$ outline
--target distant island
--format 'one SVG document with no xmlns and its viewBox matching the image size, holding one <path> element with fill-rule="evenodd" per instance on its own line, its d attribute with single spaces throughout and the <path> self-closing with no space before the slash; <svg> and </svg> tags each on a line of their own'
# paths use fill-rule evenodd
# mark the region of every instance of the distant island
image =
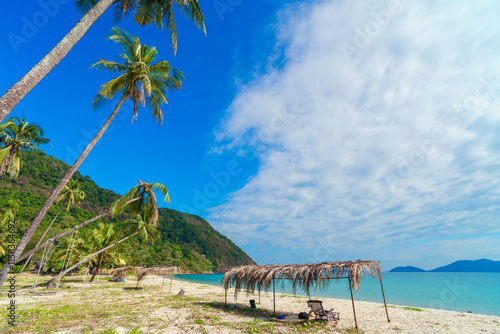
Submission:
<svg viewBox="0 0 500 334">
<path fill-rule="evenodd" d="M 420 268 L 415 267 L 411 266 L 402 267 L 400 266 L 392 269 L 388 272 L 479 272 L 500 273 L 500 261 L 494 261 L 487 259 L 481 259 L 477 260 L 462 260 L 456 261 L 448 265 L 440 267 L 427 271 Z"/>
<path fill-rule="evenodd" d="M 415 267 L 411 266 L 407 266 L 403 267 L 399 266 L 399 267 L 394 268 L 389 272 L 426 272 L 425 270 Z"/>
</svg>

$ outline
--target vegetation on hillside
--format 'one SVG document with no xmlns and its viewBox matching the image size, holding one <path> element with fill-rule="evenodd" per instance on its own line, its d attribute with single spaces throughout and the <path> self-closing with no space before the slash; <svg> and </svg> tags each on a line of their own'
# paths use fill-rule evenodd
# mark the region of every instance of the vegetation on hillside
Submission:
<svg viewBox="0 0 500 334">
<path fill-rule="evenodd" d="M 160 207 L 159 212 L 158 230 L 161 235 L 151 243 L 144 241 L 140 234 L 125 242 L 133 252 L 125 256 L 128 265 L 154 265 L 177 266 L 183 269 L 197 272 L 222 270 L 227 267 L 254 263 L 251 258 L 227 238 L 216 231 L 204 220 L 200 217 Z M 18 237 L 25 231 L 51 191 L 69 168 L 67 164 L 49 156 L 41 156 L 26 152 L 23 157 L 23 167 L 16 180 L 4 176 L 0 178 L 0 203 L 12 199 L 17 199 L 21 203 L 16 218 L 16 226 Z M 112 191 L 101 188 L 87 176 L 83 176 L 78 171 L 73 177 L 85 194 L 85 198 L 79 207 L 70 207 L 69 211 L 63 210 L 45 238 L 52 237 L 108 209 L 120 196 Z M 52 219 L 57 213 L 59 206 L 52 206 L 26 250 L 33 248 Z M 117 227 L 123 226 L 123 221 L 131 217 L 127 212 L 116 217 L 107 216 L 100 220 L 106 223 L 115 223 Z M 82 229 L 94 229 L 99 225 L 97 221 Z M 0 261 L 5 262 L 5 254 Z M 34 256 L 36 261 L 40 254 Z M 66 243 L 61 242 L 61 247 Z"/>
</svg>

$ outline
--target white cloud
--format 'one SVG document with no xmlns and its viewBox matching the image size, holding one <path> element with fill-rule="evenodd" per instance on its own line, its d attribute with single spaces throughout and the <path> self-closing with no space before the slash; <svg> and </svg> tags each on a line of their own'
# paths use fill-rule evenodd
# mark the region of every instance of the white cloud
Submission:
<svg viewBox="0 0 500 334">
<path fill-rule="evenodd" d="M 271 63 L 266 73 L 241 89 L 229 109 L 217 132 L 218 150 L 251 151 L 260 159 L 260 168 L 244 187 L 229 195 L 227 202 L 211 210 L 209 218 L 218 229 L 245 248 L 260 262 L 301 262 L 305 260 L 354 259 L 357 257 L 393 261 L 396 253 L 413 254 L 414 264 L 427 260 L 440 264 L 457 258 L 456 252 L 443 250 L 461 242 L 472 245 L 484 240 L 484 235 L 496 232 L 498 242 L 500 197 L 500 123 L 498 96 L 500 95 L 500 54 L 497 15 L 499 6 L 496 2 L 401 2 L 397 7 L 391 2 L 324 1 L 312 5 L 299 5 L 280 14 L 276 26 L 279 44 L 276 49 L 283 48 L 285 65 L 274 69 Z M 470 247 L 471 256 L 499 258 L 498 248 L 485 255 L 482 247 Z M 377 15 L 385 27 L 375 25 Z M 250 249 L 264 248 L 266 251 L 253 253 Z M 438 263 L 436 251 L 445 257 Z"/>
</svg>

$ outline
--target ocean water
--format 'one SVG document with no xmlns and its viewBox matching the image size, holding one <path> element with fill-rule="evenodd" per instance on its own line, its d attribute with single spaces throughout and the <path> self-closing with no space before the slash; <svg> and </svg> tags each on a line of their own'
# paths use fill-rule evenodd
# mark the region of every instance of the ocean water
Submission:
<svg viewBox="0 0 500 334">
<path fill-rule="evenodd" d="M 383 272 L 382 277 L 386 300 L 388 304 L 430 308 L 495 315 L 500 316 L 500 273 L 395 273 Z M 359 291 L 353 290 L 355 300 L 377 302 L 383 303 L 382 295 L 379 280 L 365 277 L 361 283 Z M 325 297 L 350 299 L 350 293 L 347 279 L 341 280 L 332 280 L 327 290 L 311 291 L 311 297 Z M 212 285 L 219 285 L 224 274 L 213 274 L 211 275 L 176 275 L 175 277 L 182 280 Z M 291 285 L 286 281 L 283 289 L 280 283 L 276 285 L 276 292 L 292 294 Z M 295 294 L 306 295 L 304 291 L 298 289 Z"/>
</svg>

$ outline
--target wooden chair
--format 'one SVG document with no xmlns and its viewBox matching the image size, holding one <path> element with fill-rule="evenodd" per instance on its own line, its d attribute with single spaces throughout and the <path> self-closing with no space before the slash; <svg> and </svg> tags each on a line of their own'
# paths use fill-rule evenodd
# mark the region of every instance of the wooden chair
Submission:
<svg viewBox="0 0 500 334">
<path fill-rule="evenodd" d="M 318 300 L 309 300 L 307 303 L 308 307 L 310 307 L 312 312 L 316 315 L 316 320 L 321 320 L 330 321 L 334 320 L 337 321 L 341 320 L 338 312 L 333 312 L 334 309 L 327 311 L 323 308 L 322 301 Z"/>
</svg>

